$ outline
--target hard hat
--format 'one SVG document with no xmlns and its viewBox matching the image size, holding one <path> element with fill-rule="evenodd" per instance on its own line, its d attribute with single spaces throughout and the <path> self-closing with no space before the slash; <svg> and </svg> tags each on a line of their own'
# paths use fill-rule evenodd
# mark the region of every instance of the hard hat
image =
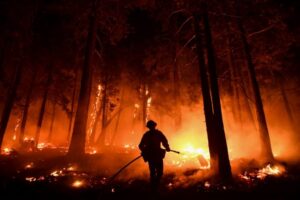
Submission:
<svg viewBox="0 0 300 200">
<path fill-rule="evenodd" d="M 155 121 L 151 120 L 150 120 L 146 123 L 146 127 L 151 128 L 155 128 L 157 124 Z"/>
</svg>

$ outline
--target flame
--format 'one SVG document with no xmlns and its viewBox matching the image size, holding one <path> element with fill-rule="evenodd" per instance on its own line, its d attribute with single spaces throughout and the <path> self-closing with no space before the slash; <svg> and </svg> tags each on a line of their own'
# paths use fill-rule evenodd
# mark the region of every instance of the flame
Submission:
<svg viewBox="0 0 300 200">
<path fill-rule="evenodd" d="M 278 175 L 282 174 L 285 170 L 281 167 L 280 166 L 276 166 L 276 165 L 272 167 L 271 166 L 269 163 L 268 165 L 260 170 L 259 169 L 259 173 L 264 173 L 270 175 Z"/>
<path fill-rule="evenodd" d="M 25 180 L 29 182 L 33 182 L 37 180 L 35 177 L 26 177 Z"/>
<path fill-rule="evenodd" d="M 68 167 L 67 170 L 68 171 L 73 171 L 77 170 L 78 167 L 74 165 L 75 166 L 72 165 Z"/>
<path fill-rule="evenodd" d="M 54 170 L 54 171 L 50 173 L 50 175 L 56 177 L 63 176 L 64 175 L 63 170 Z"/>
<path fill-rule="evenodd" d="M 285 171 L 285 169 L 281 166 L 277 165 L 271 166 L 271 164 L 268 164 L 267 166 L 259 170 L 257 174 L 257 178 L 262 179 L 263 179 L 267 176 L 269 175 L 278 176 L 284 173 Z"/>
<path fill-rule="evenodd" d="M 31 163 L 29 163 L 25 165 L 25 169 L 29 169 L 33 168 L 34 164 L 32 161 Z"/>
<path fill-rule="evenodd" d="M 239 174 L 239 177 L 243 180 L 249 183 L 250 183 L 255 180 L 260 179 L 258 180 L 263 180 L 268 176 L 278 176 L 282 175 L 286 171 L 284 167 L 280 165 L 276 165 L 272 166 L 273 165 L 269 164 L 268 165 L 258 170 L 250 172 L 246 171 L 242 174 Z"/>
<path fill-rule="evenodd" d="M 6 155 L 10 155 L 13 151 L 13 149 L 11 148 L 6 147 L 4 148 L 3 149 L 1 154 Z"/>
<path fill-rule="evenodd" d="M 84 181 L 82 180 L 76 180 L 72 183 L 72 187 L 78 188 L 83 186 L 84 185 Z"/>
<path fill-rule="evenodd" d="M 169 166 L 177 168 L 183 168 L 190 167 L 202 169 L 208 169 L 210 168 L 210 164 L 209 159 L 210 159 L 208 151 L 207 151 L 202 148 L 198 147 L 196 148 L 193 144 L 189 143 L 184 143 L 184 141 L 182 142 L 177 142 L 175 145 L 175 149 L 180 151 L 180 154 L 168 154 L 166 160 Z"/>
<path fill-rule="evenodd" d="M 93 106 L 92 113 L 90 114 L 91 118 L 89 131 L 89 135 L 91 135 L 93 131 L 93 127 L 95 122 L 96 124 L 97 111 L 99 110 L 101 99 L 101 93 L 103 89 L 101 85 L 102 84 L 98 84 L 97 89 L 95 102 Z"/>
</svg>

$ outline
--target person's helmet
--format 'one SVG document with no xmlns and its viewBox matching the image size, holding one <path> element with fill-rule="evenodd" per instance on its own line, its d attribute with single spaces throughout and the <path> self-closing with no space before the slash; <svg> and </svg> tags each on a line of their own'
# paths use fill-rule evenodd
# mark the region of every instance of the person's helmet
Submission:
<svg viewBox="0 0 300 200">
<path fill-rule="evenodd" d="M 150 120 L 146 123 L 146 128 L 147 126 L 150 130 L 150 128 L 155 128 L 157 124 L 155 121 L 151 120 Z"/>
</svg>

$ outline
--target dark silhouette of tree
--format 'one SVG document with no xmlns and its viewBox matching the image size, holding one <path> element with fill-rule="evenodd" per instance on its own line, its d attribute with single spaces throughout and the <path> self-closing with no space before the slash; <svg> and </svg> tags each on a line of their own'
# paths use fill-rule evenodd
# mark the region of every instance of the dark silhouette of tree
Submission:
<svg viewBox="0 0 300 200">
<path fill-rule="evenodd" d="M 247 63 L 247 67 L 249 74 L 255 102 L 255 107 L 257 119 L 259 127 L 260 138 L 262 143 L 261 149 L 262 153 L 262 156 L 268 161 L 273 161 L 274 159 L 273 153 L 272 151 L 269 133 L 266 120 L 265 114 L 263 109 L 263 105 L 260 92 L 258 83 L 256 77 L 255 66 L 254 66 L 250 48 L 249 44 L 246 37 L 246 33 L 242 24 L 242 20 L 238 19 L 238 25 L 243 46 L 245 53 Z"/>
<path fill-rule="evenodd" d="M 80 88 L 78 106 L 75 118 L 73 132 L 70 144 L 68 155 L 73 156 L 83 155 L 85 152 L 85 144 L 86 138 L 87 124 L 89 105 L 90 95 L 91 73 L 92 61 L 95 48 L 96 35 L 97 27 L 97 0 L 93 1 L 92 9 L 90 15 L 90 21 L 85 52 L 84 63 L 82 67 L 82 72 Z"/>
<path fill-rule="evenodd" d="M 4 108 L 2 112 L 0 127 L 0 149 L 1 149 L 4 136 L 7 126 L 10 115 L 15 101 L 17 90 L 18 87 L 21 79 L 21 76 L 22 72 L 20 64 L 17 64 L 13 81 L 11 87 L 8 92 L 6 101 L 4 105 Z"/>
</svg>

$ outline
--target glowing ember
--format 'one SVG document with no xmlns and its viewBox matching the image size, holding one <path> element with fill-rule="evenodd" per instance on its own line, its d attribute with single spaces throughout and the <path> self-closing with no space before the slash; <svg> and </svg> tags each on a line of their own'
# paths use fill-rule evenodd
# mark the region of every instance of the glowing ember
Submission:
<svg viewBox="0 0 300 200">
<path fill-rule="evenodd" d="M 283 174 L 285 172 L 285 168 L 283 166 L 277 165 L 271 166 L 269 163 L 267 166 L 261 169 L 257 170 L 253 172 L 249 172 L 245 171 L 244 174 L 240 174 L 239 177 L 243 180 L 247 182 L 250 182 L 259 179 L 259 180 L 263 180 L 268 176 L 279 176 Z"/>
<path fill-rule="evenodd" d="M 3 148 L 2 153 L 4 155 L 10 155 L 12 153 L 13 149 L 9 148 L 5 147 L 7 148 Z"/>
<path fill-rule="evenodd" d="M 33 168 L 34 164 L 35 163 L 30 162 L 32 163 L 29 163 L 25 165 L 25 169 L 29 169 Z"/>
<path fill-rule="evenodd" d="M 62 170 L 57 170 L 53 171 L 50 175 L 56 177 L 61 176 L 65 175 L 64 174 Z"/>
<path fill-rule="evenodd" d="M 69 171 L 74 171 L 78 168 L 75 166 L 70 166 L 66 169 Z"/>
<path fill-rule="evenodd" d="M 25 180 L 29 182 L 33 182 L 37 180 L 35 177 L 26 177 Z"/>
<path fill-rule="evenodd" d="M 78 188 L 83 186 L 84 185 L 84 181 L 82 180 L 76 180 L 72 183 L 72 187 Z"/>
<path fill-rule="evenodd" d="M 86 150 L 87 153 L 92 155 L 97 153 L 97 150 L 94 148 L 88 148 L 90 149 Z"/>
<path fill-rule="evenodd" d="M 212 185 L 207 181 L 204 183 L 204 185 L 207 189 L 208 188 Z"/>
</svg>

